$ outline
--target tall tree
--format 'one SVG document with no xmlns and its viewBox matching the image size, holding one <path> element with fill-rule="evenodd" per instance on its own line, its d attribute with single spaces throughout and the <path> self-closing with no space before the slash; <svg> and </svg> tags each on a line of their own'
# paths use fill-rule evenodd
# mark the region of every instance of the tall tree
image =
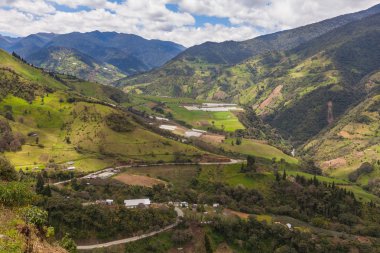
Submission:
<svg viewBox="0 0 380 253">
<path fill-rule="evenodd" d="M 44 179 L 41 173 L 39 173 L 37 177 L 37 181 L 35 189 L 37 194 L 43 194 L 44 192 Z"/>
</svg>

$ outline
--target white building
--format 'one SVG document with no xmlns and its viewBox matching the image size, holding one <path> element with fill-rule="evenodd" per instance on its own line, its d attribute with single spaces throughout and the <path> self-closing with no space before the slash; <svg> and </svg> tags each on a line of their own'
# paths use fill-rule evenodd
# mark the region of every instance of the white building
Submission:
<svg viewBox="0 0 380 253">
<path fill-rule="evenodd" d="M 202 133 L 195 131 L 186 131 L 185 133 L 185 137 L 189 138 L 192 137 L 199 137 L 203 134 Z"/>
<path fill-rule="evenodd" d="M 114 201 L 111 199 L 106 199 L 105 202 L 107 205 L 112 205 Z"/>
<path fill-rule="evenodd" d="M 114 175 L 116 173 L 110 172 L 105 172 L 101 173 L 95 176 L 99 177 L 97 178 L 105 179 L 110 177 Z"/>
<path fill-rule="evenodd" d="M 139 206 L 140 205 L 144 205 L 146 207 L 150 205 L 151 203 L 150 199 L 148 198 L 144 199 L 138 199 L 124 200 L 124 203 L 127 208 L 135 208 Z"/>
<path fill-rule="evenodd" d="M 172 131 L 176 130 L 177 126 L 171 125 L 160 125 L 159 128 L 162 129 Z"/>
</svg>

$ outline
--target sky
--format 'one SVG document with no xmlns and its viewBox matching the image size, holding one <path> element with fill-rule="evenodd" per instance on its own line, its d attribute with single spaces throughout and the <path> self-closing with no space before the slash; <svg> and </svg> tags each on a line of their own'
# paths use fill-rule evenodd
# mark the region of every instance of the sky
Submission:
<svg viewBox="0 0 380 253">
<path fill-rule="evenodd" d="M 16 37 L 40 32 L 67 33 L 71 32 L 108 31 L 136 34 L 148 39 L 157 39 L 177 42 L 187 47 L 209 41 L 221 42 L 227 40 L 247 40 L 260 35 L 297 27 L 329 18 L 366 9 L 379 3 L 379 0 L 0 0 L 0 34 Z"/>
</svg>

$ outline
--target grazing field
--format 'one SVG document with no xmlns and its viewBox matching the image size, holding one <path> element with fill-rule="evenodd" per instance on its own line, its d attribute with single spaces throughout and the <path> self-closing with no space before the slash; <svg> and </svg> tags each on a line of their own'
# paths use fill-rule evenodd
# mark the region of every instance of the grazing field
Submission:
<svg viewBox="0 0 380 253">
<path fill-rule="evenodd" d="M 166 184 L 166 182 L 161 180 L 146 176 L 140 175 L 133 175 L 126 173 L 121 173 L 113 178 L 119 181 L 128 185 L 135 185 L 147 187 L 153 187 L 154 185 L 161 184 Z"/>
<path fill-rule="evenodd" d="M 230 165 L 216 165 L 202 166 L 202 169 L 199 178 L 200 181 L 206 184 L 209 182 L 215 182 L 226 183 L 232 186 L 242 186 L 249 189 L 255 189 L 259 190 L 263 192 L 268 192 L 268 188 L 275 178 L 272 172 L 254 173 L 253 175 L 249 175 L 240 172 L 241 164 L 232 164 Z"/>
<path fill-rule="evenodd" d="M 134 96 L 131 103 L 138 109 L 151 114 L 155 114 L 158 113 L 151 109 L 160 107 L 166 115 L 170 113 L 174 120 L 182 121 L 191 126 L 205 130 L 210 127 L 214 127 L 221 130 L 232 132 L 238 129 L 244 129 L 244 127 L 233 112 L 217 112 L 195 111 L 191 111 L 185 108 L 184 105 L 189 104 L 199 104 L 207 102 L 202 100 L 195 100 L 188 98 L 175 98 L 163 97 L 141 96 Z"/>
<path fill-rule="evenodd" d="M 233 112 L 217 112 L 195 111 L 190 111 L 185 108 L 180 104 L 176 104 L 168 104 L 169 110 L 172 114 L 175 119 L 186 122 L 188 124 L 194 127 L 202 129 L 206 129 L 210 127 L 214 127 L 218 129 L 224 130 L 228 132 L 232 132 L 239 129 L 244 129 L 244 127 Z"/>
<path fill-rule="evenodd" d="M 333 183 L 343 185 L 350 184 L 352 183 L 346 180 L 335 178 L 330 177 L 322 176 L 317 175 L 316 177 L 319 181 L 329 183 Z M 308 179 L 310 179 L 314 178 L 314 175 L 303 172 L 297 171 L 288 171 L 288 170 L 286 171 L 287 175 L 295 176 L 297 175 L 302 176 Z"/>
<path fill-rule="evenodd" d="M 348 190 L 353 192 L 354 193 L 356 198 L 361 201 L 364 202 L 370 202 L 372 201 L 378 204 L 380 204 L 380 198 L 366 191 L 360 187 L 356 185 L 341 185 L 343 186 L 338 186 L 340 187 Z"/>
<path fill-rule="evenodd" d="M 268 159 L 276 158 L 277 162 L 282 159 L 291 164 L 297 164 L 298 160 L 295 158 L 288 155 L 284 153 L 280 150 L 270 145 L 253 140 L 247 139 L 242 139 L 240 145 L 236 145 L 236 139 L 231 139 L 227 139 L 222 143 L 217 145 L 227 151 L 235 152 L 247 155 L 251 155 Z"/>
</svg>

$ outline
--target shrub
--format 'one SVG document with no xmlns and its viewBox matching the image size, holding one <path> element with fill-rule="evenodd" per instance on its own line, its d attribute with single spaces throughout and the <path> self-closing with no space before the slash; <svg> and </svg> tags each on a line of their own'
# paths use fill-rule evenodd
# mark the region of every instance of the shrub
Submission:
<svg viewBox="0 0 380 253">
<path fill-rule="evenodd" d="M 60 242 L 60 246 L 64 248 L 70 253 L 75 253 L 77 252 L 77 248 L 76 244 L 73 239 L 68 235 L 70 234 L 65 234 L 65 235 Z"/>
<path fill-rule="evenodd" d="M 13 181 L 18 179 L 18 175 L 14 168 L 5 157 L 1 156 L 0 157 L 0 180 L 7 181 Z"/>
<path fill-rule="evenodd" d="M 27 224 L 32 224 L 36 226 L 36 227 L 40 229 L 47 223 L 48 215 L 47 211 L 41 209 L 35 206 L 29 206 L 27 207 L 26 207 L 21 210 L 22 216 L 24 220 Z"/>
<path fill-rule="evenodd" d="M 6 206 L 20 206 L 28 204 L 32 202 L 35 197 L 35 195 L 34 194 L 26 184 L 19 182 L 9 182 L 7 183 L 0 183 L 0 204 L 2 204 Z"/>
</svg>

